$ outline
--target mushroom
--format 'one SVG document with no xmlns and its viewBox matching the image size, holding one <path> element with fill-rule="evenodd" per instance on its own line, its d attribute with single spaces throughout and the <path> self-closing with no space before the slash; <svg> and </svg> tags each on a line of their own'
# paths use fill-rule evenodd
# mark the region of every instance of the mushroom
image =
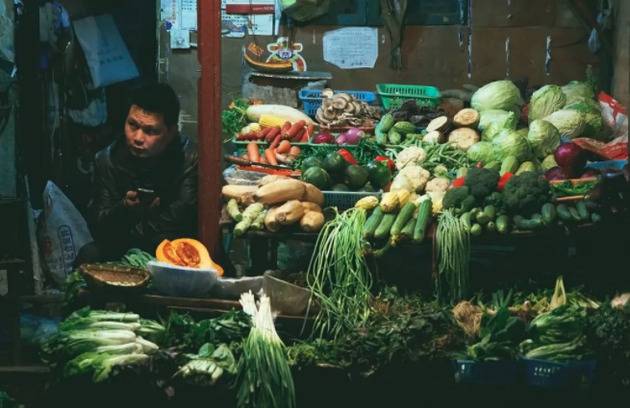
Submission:
<svg viewBox="0 0 630 408">
<path fill-rule="evenodd" d="M 346 100 L 348 102 L 352 102 L 353 100 L 352 96 L 348 95 L 350 94 L 345 93 L 341 92 L 343 93 L 339 93 L 335 96 L 338 98 L 342 98 Z"/>
<path fill-rule="evenodd" d="M 328 88 L 326 88 L 322 90 L 321 94 L 322 98 L 330 98 L 332 97 L 334 93 L 332 89 Z"/>
<path fill-rule="evenodd" d="M 336 109 L 338 110 L 342 110 L 346 109 L 349 104 L 345 99 L 341 98 L 333 98 L 332 102 L 332 106 Z"/>
<path fill-rule="evenodd" d="M 323 114 L 325 112 L 320 108 L 319 107 L 317 111 L 315 117 L 318 122 L 322 124 L 326 124 L 329 123 L 329 120 L 325 118 Z"/>
<path fill-rule="evenodd" d="M 363 106 L 360 102 L 356 101 L 352 101 L 352 105 L 354 106 L 354 112 L 357 112 L 355 113 L 360 114 L 364 112 Z"/>
</svg>

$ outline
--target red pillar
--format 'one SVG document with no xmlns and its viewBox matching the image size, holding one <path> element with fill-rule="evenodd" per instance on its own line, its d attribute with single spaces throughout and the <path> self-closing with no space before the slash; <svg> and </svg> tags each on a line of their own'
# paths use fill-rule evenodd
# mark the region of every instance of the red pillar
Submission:
<svg viewBox="0 0 630 408">
<path fill-rule="evenodd" d="M 212 253 L 218 248 L 219 240 L 220 193 L 221 187 L 221 151 L 222 145 L 221 136 L 222 132 L 220 115 L 221 111 L 221 29 L 220 0 L 203 0 L 198 2 L 198 57 L 201 68 L 201 72 L 198 87 L 198 109 L 199 133 L 198 138 L 199 160 L 198 203 L 198 227 L 200 239 Z"/>
</svg>

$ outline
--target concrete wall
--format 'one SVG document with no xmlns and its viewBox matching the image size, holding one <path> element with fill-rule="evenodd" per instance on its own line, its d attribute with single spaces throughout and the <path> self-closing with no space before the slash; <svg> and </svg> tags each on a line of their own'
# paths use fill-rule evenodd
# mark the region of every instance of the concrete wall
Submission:
<svg viewBox="0 0 630 408">
<path fill-rule="evenodd" d="M 615 72 L 613 80 L 613 94 L 626 108 L 630 107 L 630 73 L 629 69 L 630 63 L 630 1 L 624 0 L 617 0 L 616 7 L 617 14 L 616 18 L 615 49 L 614 68 Z"/>
</svg>

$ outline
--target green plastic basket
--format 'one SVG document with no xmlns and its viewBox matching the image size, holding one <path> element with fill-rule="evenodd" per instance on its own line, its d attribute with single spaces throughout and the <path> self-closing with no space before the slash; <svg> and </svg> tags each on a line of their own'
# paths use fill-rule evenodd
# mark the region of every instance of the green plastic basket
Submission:
<svg viewBox="0 0 630 408">
<path fill-rule="evenodd" d="M 412 85 L 390 84 L 376 84 L 377 92 L 381 99 L 382 106 L 386 110 L 399 107 L 404 101 L 412 99 L 420 106 L 425 106 L 435 108 L 439 105 L 441 95 L 438 89 L 432 86 Z"/>
</svg>

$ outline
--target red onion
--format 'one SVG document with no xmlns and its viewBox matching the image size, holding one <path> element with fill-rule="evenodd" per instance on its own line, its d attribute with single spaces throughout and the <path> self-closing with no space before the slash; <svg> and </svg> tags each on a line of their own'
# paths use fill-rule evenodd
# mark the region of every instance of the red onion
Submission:
<svg viewBox="0 0 630 408">
<path fill-rule="evenodd" d="M 356 128 L 350 128 L 345 132 L 340 135 L 337 139 L 337 144 L 344 144 L 355 145 L 359 143 L 361 139 L 365 136 L 365 132 L 363 130 Z"/>
<path fill-rule="evenodd" d="M 555 150 L 554 155 L 555 160 L 559 167 L 561 167 L 565 173 L 569 178 L 578 176 L 582 172 L 587 161 L 586 151 L 573 142 L 562 144 Z"/>
<path fill-rule="evenodd" d="M 313 139 L 313 143 L 318 144 L 332 144 L 336 143 L 334 137 L 329 133 L 324 132 L 317 134 Z"/>
<path fill-rule="evenodd" d="M 556 166 L 550 169 L 545 172 L 545 178 L 550 181 L 553 180 L 563 180 L 568 178 L 564 171 L 561 167 Z"/>
</svg>

